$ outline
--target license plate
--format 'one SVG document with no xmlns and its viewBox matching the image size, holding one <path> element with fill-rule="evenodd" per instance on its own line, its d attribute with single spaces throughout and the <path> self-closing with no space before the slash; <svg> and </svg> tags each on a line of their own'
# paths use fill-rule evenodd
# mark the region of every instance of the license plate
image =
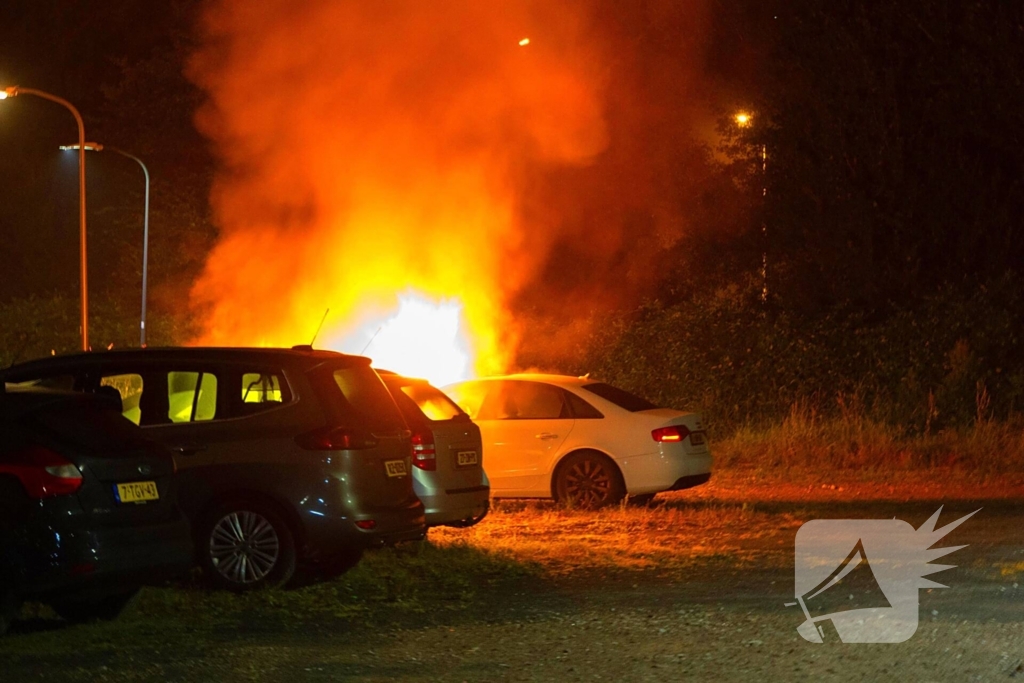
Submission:
<svg viewBox="0 0 1024 683">
<path fill-rule="evenodd" d="M 703 433 L 697 432 L 692 432 L 690 435 L 691 444 L 695 446 L 704 445 L 705 443 L 705 439 Z"/>
<path fill-rule="evenodd" d="M 117 498 L 120 503 L 141 503 L 159 499 L 159 493 L 156 483 L 152 481 L 141 481 L 143 482 L 121 483 L 116 485 Z"/>
<path fill-rule="evenodd" d="M 479 463 L 478 453 L 475 451 L 458 451 L 456 454 L 457 462 L 457 466 L 464 467 L 475 465 Z"/>
<path fill-rule="evenodd" d="M 406 465 L 404 460 L 394 460 L 390 461 L 386 461 L 385 466 L 388 477 L 402 477 L 407 475 Z"/>
</svg>

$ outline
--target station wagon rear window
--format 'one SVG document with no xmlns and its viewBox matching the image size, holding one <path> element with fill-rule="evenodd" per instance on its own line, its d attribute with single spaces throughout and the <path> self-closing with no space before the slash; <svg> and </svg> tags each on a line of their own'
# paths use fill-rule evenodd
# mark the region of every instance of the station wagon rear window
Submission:
<svg viewBox="0 0 1024 683">
<path fill-rule="evenodd" d="M 427 419 L 434 421 L 443 421 L 453 419 L 463 414 L 460 408 L 442 392 L 429 384 L 418 382 L 402 386 L 401 390 L 419 409 Z"/>
<path fill-rule="evenodd" d="M 403 431 L 407 428 L 404 419 L 390 393 L 374 370 L 367 365 L 335 369 L 332 374 L 334 381 L 350 408 L 372 430 Z"/>
</svg>

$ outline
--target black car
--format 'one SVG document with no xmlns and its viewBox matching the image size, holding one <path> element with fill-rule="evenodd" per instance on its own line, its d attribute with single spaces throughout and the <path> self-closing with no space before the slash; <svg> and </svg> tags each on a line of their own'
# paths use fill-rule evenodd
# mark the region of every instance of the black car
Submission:
<svg viewBox="0 0 1024 683">
<path fill-rule="evenodd" d="M 115 617 L 144 583 L 186 573 L 192 565 L 192 546 L 188 524 L 176 503 L 173 456 L 167 449 L 143 437 L 140 429 L 121 416 L 109 399 L 92 395 L 35 390 L 5 391 L 0 384 L 0 633 L 6 629 L 24 598 L 50 603 L 58 614 L 72 621 Z"/>
<path fill-rule="evenodd" d="M 181 506 L 191 521 L 198 562 L 215 583 L 233 590 L 284 584 L 291 579 L 299 562 L 324 566 L 350 563 L 365 547 L 424 537 L 424 507 L 414 494 L 411 473 L 411 435 L 391 395 L 365 358 L 305 347 L 293 349 L 229 348 L 156 348 L 86 353 L 40 359 L 9 368 L 0 377 L 9 382 L 93 392 L 117 392 L 123 403 L 123 415 L 140 425 L 147 436 L 171 447 L 178 461 Z"/>
</svg>

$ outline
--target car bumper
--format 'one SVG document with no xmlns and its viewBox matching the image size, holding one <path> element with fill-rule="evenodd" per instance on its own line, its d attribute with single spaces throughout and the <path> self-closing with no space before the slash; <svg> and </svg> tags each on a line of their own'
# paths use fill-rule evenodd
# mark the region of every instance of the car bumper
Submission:
<svg viewBox="0 0 1024 683">
<path fill-rule="evenodd" d="M 453 489 L 430 493 L 416 493 L 425 506 L 425 515 L 427 526 L 435 526 L 456 523 L 476 517 L 485 512 L 489 503 L 490 493 L 490 487 L 486 484 L 462 489 Z"/>
<path fill-rule="evenodd" d="M 426 523 L 423 504 L 415 497 L 402 505 L 361 511 L 357 514 L 336 516 L 329 516 L 315 511 L 307 512 L 302 521 L 306 531 L 304 558 L 315 562 L 355 550 L 391 545 L 399 542 L 424 539 L 426 532 Z M 372 528 L 363 528 L 356 523 L 361 523 Z"/>
<path fill-rule="evenodd" d="M 619 462 L 625 481 L 627 492 L 631 495 L 640 495 L 691 487 L 707 481 L 712 470 L 712 457 L 709 451 L 694 453 L 663 449 L 662 451 L 623 459 Z"/>
</svg>

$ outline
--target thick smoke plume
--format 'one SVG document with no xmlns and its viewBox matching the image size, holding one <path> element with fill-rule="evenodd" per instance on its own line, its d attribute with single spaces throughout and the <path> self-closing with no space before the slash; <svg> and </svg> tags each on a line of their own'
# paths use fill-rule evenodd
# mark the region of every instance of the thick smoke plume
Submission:
<svg viewBox="0 0 1024 683">
<path fill-rule="evenodd" d="M 656 2 L 627 16 L 622 26 L 613 29 L 617 4 L 533 1 L 491 2 L 319 0 L 214 0 L 203 17 L 203 46 L 191 63 L 191 76 L 209 95 L 198 124 L 215 145 L 221 163 L 211 200 L 223 234 L 191 296 L 207 329 L 201 341 L 216 344 L 291 344 L 308 342 L 327 308 L 331 308 L 318 344 L 341 347 L 354 338 L 370 343 L 405 296 L 461 307 L 461 332 L 479 373 L 505 369 L 519 333 L 509 313 L 510 301 L 568 257 L 551 255 L 568 241 L 584 245 L 575 252 L 593 259 L 592 268 L 632 267 L 622 255 L 643 239 L 669 244 L 681 228 L 657 197 L 659 165 L 644 155 L 666 156 L 664 141 L 652 139 L 646 91 L 609 93 L 609 84 L 649 65 L 637 35 L 648 21 L 680 20 L 670 3 Z M 624 127 L 618 145 L 611 144 L 608 109 Z M 676 110 L 671 127 L 676 135 L 687 119 Z M 646 77 L 652 89 L 669 76 Z M 604 280 L 621 288 L 619 276 Z"/>
</svg>

